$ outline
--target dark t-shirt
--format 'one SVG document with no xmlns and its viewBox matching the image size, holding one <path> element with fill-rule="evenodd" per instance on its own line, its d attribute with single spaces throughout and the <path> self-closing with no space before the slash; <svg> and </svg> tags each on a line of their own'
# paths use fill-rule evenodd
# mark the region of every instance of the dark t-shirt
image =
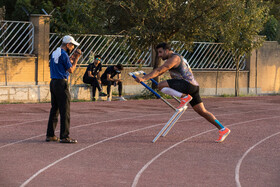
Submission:
<svg viewBox="0 0 280 187">
<path fill-rule="evenodd" d="M 101 78 L 102 79 L 107 79 L 107 75 L 110 74 L 111 75 L 110 78 L 113 78 L 115 75 L 120 73 L 120 71 L 116 71 L 114 68 L 114 66 L 109 66 L 102 75 Z"/>
<path fill-rule="evenodd" d="M 86 71 L 84 75 L 84 78 L 87 78 L 88 76 L 88 71 L 92 71 L 91 72 L 94 77 L 96 77 L 98 73 L 102 70 L 102 66 L 100 62 L 96 67 L 94 63 L 92 63 L 88 65 Z"/>
</svg>

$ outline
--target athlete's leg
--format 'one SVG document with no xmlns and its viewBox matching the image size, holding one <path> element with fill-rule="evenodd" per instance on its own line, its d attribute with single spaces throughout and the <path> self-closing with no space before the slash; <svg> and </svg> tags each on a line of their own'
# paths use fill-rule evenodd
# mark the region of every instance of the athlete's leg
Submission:
<svg viewBox="0 0 280 187">
<path fill-rule="evenodd" d="M 158 86 L 158 90 L 160 90 L 161 92 L 162 88 L 167 87 L 169 87 L 169 85 L 167 81 L 165 80 L 160 82 L 159 82 Z"/>
<path fill-rule="evenodd" d="M 117 85 L 118 83 L 118 89 L 119 97 L 123 96 L 122 95 L 122 91 L 123 87 L 122 82 L 118 82 Z"/>
<path fill-rule="evenodd" d="M 187 93 L 180 92 L 182 87 L 183 89 L 184 87 L 184 83 L 186 83 L 179 80 L 172 79 L 171 85 L 172 83 L 175 84 L 176 84 L 178 88 L 176 89 L 171 88 L 168 81 L 163 81 L 159 83 L 158 87 L 162 93 L 173 96 L 178 97 L 180 97 L 180 105 L 176 108 L 179 109 L 184 107 L 191 101 L 192 97 L 191 96 L 186 94 Z"/>
<path fill-rule="evenodd" d="M 217 120 L 213 114 L 211 112 L 207 111 L 205 107 L 204 106 L 203 102 L 202 102 L 198 104 L 197 103 L 194 107 L 193 105 L 193 108 L 196 112 L 207 120 L 214 125 L 220 130 L 220 129 L 224 128 L 224 127 L 218 124 L 215 120 Z"/>
<path fill-rule="evenodd" d="M 185 94 L 181 92 L 169 87 L 169 85 L 167 81 L 163 81 L 158 84 L 158 89 L 165 94 L 178 97 L 184 97 L 188 94 Z"/>
<path fill-rule="evenodd" d="M 225 139 L 229 134 L 231 132 L 230 129 L 223 127 L 223 125 L 217 120 L 213 114 L 206 110 L 203 103 L 201 101 L 201 103 L 194 105 L 193 108 L 196 112 L 207 120 L 214 125 L 219 129 L 219 138 L 215 141 L 218 143 L 220 143 L 224 141 Z"/>
</svg>

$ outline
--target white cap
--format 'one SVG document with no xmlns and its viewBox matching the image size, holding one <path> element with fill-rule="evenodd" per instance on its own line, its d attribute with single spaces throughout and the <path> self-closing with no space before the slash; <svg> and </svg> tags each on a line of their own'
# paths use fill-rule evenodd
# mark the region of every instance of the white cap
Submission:
<svg viewBox="0 0 280 187">
<path fill-rule="evenodd" d="M 81 45 L 77 42 L 75 40 L 72 36 L 67 35 L 63 37 L 62 43 L 67 43 L 65 44 L 70 43 L 71 43 L 77 46 Z"/>
</svg>

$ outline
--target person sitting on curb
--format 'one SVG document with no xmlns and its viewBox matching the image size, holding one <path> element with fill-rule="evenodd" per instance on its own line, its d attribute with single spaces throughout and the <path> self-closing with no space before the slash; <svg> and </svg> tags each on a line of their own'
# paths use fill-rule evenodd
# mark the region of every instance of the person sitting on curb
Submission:
<svg viewBox="0 0 280 187">
<path fill-rule="evenodd" d="M 116 65 L 107 67 L 107 68 L 104 73 L 103 73 L 101 77 L 101 81 L 103 85 L 107 85 L 107 97 L 108 97 L 107 101 L 111 101 L 110 94 L 111 89 L 111 85 L 115 85 L 114 86 L 118 85 L 119 99 L 121 101 L 126 101 L 126 100 L 122 95 L 122 85 L 121 72 L 123 69 L 123 68 L 122 64 L 118 64 Z M 117 74 L 117 78 L 113 78 L 116 76 Z"/>
<path fill-rule="evenodd" d="M 95 98 L 96 88 L 97 88 L 99 92 L 99 96 L 106 96 L 108 95 L 103 92 L 102 93 L 102 88 L 101 84 L 100 73 L 102 70 L 102 66 L 101 64 L 102 60 L 100 55 L 96 55 L 94 59 L 93 63 L 92 63 L 88 65 L 85 74 L 84 72 L 83 81 L 84 83 L 89 84 L 92 86 L 92 100 L 94 101 L 97 99 Z"/>
</svg>

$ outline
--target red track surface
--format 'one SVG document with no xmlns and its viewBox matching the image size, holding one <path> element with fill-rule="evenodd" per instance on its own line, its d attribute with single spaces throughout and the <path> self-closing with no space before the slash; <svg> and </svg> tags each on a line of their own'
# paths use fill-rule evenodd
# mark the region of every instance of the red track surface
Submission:
<svg viewBox="0 0 280 187">
<path fill-rule="evenodd" d="M 123 186 L 161 186 L 205 186 L 210 187 L 223 186 L 227 187 L 234 186 L 262 186 L 280 186 L 280 96 L 266 96 L 262 97 L 222 98 L 204 98 L 205 107 L 216 116 L 220 122 L 231 129 L 231 133 L 222 144 L 213 143 L 218 136 L 218 131 L 209 123 L 194 112 L 190 107 L 174 126 L 166 137 L 162 137 L 155 143 L 150 143 L 153 139 L 174 113 L 168 106 L 159 100 L 132 101 L 122 102 L 95 102 L 71 103 L 71 137 L 78 139 L 79 144 L 71 144 L 49 143 L 45 142 L 45 136 L 50 106 L 50 103 L 38 104 L 20 104 L 0 105 L 0 186 L 110 186 L 114 187 Z M 55 134 L 59 135 L 59 125 Z"/>
</svg>

